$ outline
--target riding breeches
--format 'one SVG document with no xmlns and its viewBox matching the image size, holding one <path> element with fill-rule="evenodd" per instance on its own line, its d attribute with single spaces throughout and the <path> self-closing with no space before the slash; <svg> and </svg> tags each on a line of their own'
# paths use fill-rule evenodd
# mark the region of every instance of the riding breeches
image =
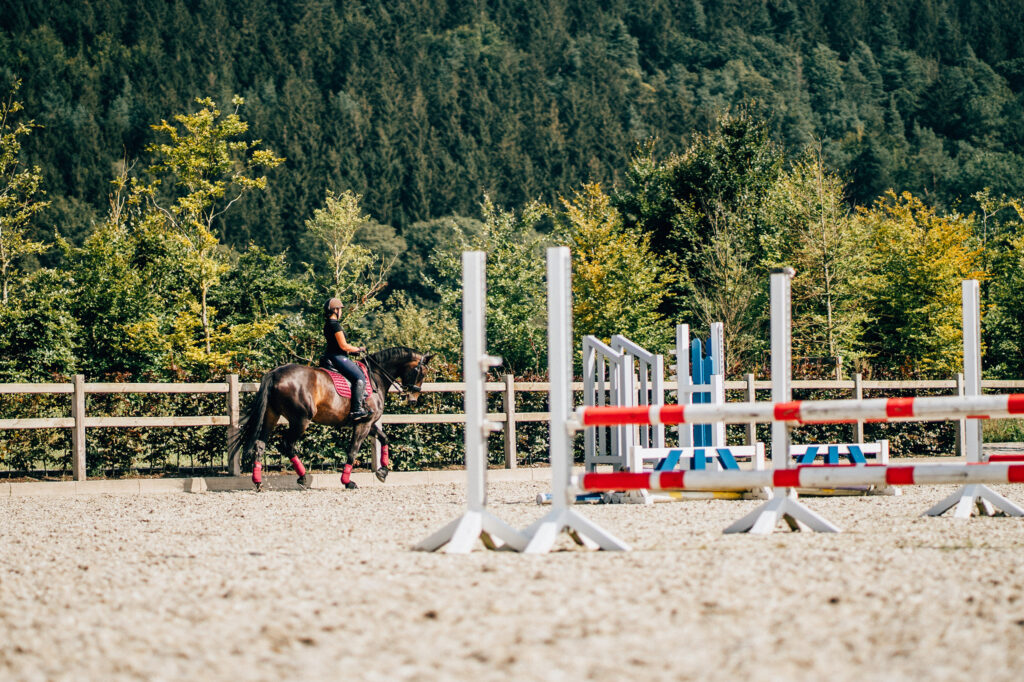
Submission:
<svg viewBox="0 0 1024 682">
<path fill-rule="evenodd" d="M 344 355 L 330 355 L 327 356 L 330 361 L 349 382 L 354 387 L 357 381 L 365 381 L 366 377 L 357 364 Z"/>
</svg>

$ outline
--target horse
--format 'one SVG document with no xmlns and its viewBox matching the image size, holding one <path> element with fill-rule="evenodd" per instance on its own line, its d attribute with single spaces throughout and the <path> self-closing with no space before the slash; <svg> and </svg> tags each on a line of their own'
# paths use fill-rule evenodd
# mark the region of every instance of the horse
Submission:
<svg viewBox="0 0 1024 682">
<path fill-rule="evenodd" d="M 288 364 L 277 367 L 264 375 L 255 398 L 241 421 L 239 430 L 229 449 L 232 458 L 241 450 L 243 467 L 252 467 L 252 480 L 258 492 L 262 489 L 262 460 L 270 437 L 282 416 L 289 423 L 282 437 L 281 452 L 291 461 L 301 487 L 307 487 L 307 475 L 300 458 L 298 442 L 311 422 L 331 426 L 352 426 L 352 435 L 341 480 L 347 489 L 358 487 L 351 479 L 351 472 L 356 456 L 367 436 L 372 433 L 381 446 L 381 466 L 373 473 L 383 482 L 389 473 L 388 440 L 378 423 L 384 411 L 386 395 L 393 384 L 398 384 L 411 406 L 416 404 L 432 354 L 423 354 L 408 347 L 393 347 L 365 356 L 372 391 L 365 398 L 370 416 L 356 424 L 349 419 L 351 404 L 350 398 L 339 395 L 329 375 L 323 369 L 297 364 Z"/>
</svg>

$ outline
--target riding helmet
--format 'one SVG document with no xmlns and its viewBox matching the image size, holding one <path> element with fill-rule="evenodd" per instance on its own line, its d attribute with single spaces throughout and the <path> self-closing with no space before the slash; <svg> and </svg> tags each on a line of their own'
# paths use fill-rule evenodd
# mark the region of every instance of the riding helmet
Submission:
<svg viewBox="0 0 1024 682">
<path fill-rule="evenodd" d="M 333 309 L 336 308 L 343 308 L 343 303 L 339 299 L 331 297 L 327 302 L 324 307 L 324 312 L 325 316 L 330 316 Z"/>
</svg>

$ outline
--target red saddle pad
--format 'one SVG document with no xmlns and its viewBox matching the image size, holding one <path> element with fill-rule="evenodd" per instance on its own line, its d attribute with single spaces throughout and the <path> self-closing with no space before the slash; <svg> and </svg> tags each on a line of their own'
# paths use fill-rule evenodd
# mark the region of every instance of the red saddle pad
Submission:
<svg viewBox="0 0 1024 682">
<path fill-rule="evenodd" d="M 351 387 L 348 380 L 340 373 L 320 367 L 320 370 L 328 374 L 332 381 L 337 392 L 340 396 L 350 398 L 351 396 Z M 373 395 L 373 388 L 372 383 L 369 378 L 366 366 L 362 363 L 356 362 L 366 378 L 366 392 L 367 396 Z"/>
</svg>

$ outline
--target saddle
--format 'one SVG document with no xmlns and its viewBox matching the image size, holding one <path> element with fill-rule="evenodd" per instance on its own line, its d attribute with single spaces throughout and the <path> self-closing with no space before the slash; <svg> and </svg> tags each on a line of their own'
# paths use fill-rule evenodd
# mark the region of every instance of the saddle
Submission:
<svg viewBox="0 0 1024 682">
<path fill-rule="evenodd" d="M 351 398 L 351 387 L 349 381 L 340 373 L 335 370 L 333 365 L 329 363 L 326 357 L 321 357 L 318 369 L 327 373 L 331 380 L 338 394 L 343 397 Z M 353 360 L 359 367 L 366 379 L 366 399 L 373 394 L 373 384 L 369 377 L 367 368 L 365 364 L 359 361 Z"/>
</svg>

